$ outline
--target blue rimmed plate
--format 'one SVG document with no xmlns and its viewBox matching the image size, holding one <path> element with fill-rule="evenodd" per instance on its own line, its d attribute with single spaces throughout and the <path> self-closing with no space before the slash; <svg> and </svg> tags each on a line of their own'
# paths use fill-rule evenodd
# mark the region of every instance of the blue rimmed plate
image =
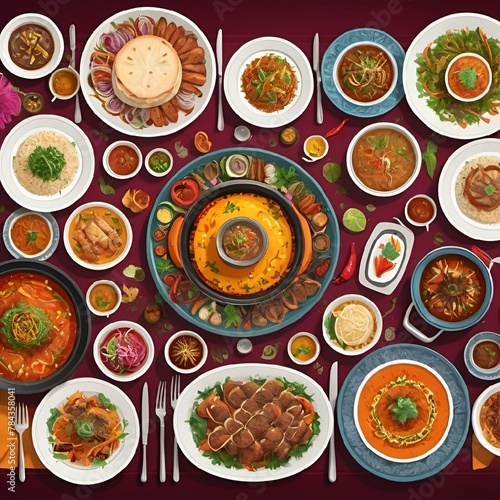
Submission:
<svg viewBox="0 0 500 500">
<path fill-rule="evenodd" d="M 500 334 L 488 331 L 482 332 L 475 335 L 468 341 L 464 350 L 464 361 L 467 368 L 471 374 L 480 379 L 487 380 L 493 380 L 500 379 L 500 364 L 495 368 L 487 370 L 479 369 L 472 361 L 473 348 L 481 341 L 489 340 L 500 343 Z"/>
<path fill-rule="evenodd" d="M 346 32 L 333 41 L 324 54 L 321 67 L 321 73 L 324 91 L 333 104 L 346 113 L 353 116 L 362 117 L 373 117 L 381 115 L 393 109 L 402 99 L 404 95 L 404 91 L 402 81 L 402 72 L 405 55 L 404 51 L 400 44 L 392 37 L 383 31 L 369 28 L 362 28 L 353 30 Z M 396 61 L 398 69 L 398 76 L 396 85 L 392 93 L 384 100 L 378 104 L 371 106 L 367 106 L 357 105 L 348 101 L 340 95 L 335 86 L 333 75 L 333 68 L 336 60 L 339 55 L 345 48 L 354 43 L 362 42 L 364 41 L 377 43 L 381 45 L 392 54 Z"/>
<path fill-rule="evenodd" d="M 4 225 L 3 236 L 4 243 L 7 249 L 15 258 L 32 258 L 38 260 L 45 260 L 52 256 L 58 246 L 60 235 L 58 224 L 54 217 L 49 213 L 38 213 L 22 208 L 20 208 L 12 213 L 7 219 Z M 47 223 L 49 223 L 52 229 L 52 235 L 51 242 L 43 252 L 32 257 L 28 257 L 26 254 L 19 252 L 15 246 L 13 245 L 9 236 L 11 225 L 16 219 L 22 215 L 32 213 L 33 213 L 45 219 Z"/>
<path fill-rule="evenodd" d="M 368 471 L 382 478 L 397 482 L 416 481 L 430 477 L 445 468 L 455 457 L 462 447 L 467 436 L 470 420 L 470 407 L 468 390 L 463 379 L 453 364 L 437 352 L 426 347 L 409 344 L 400 344 L 380 348 L 364 357 L 348 374 L 340 390 L 337 405 L 337 414 L 340 432 L 345 445 L 355 460 Z M 409 463 L 397 463 L 382 458 L 367 447 L 362 440 L 356 427 L 354 412 L 356 392 L 368 372 L 386 363 L 401 359 L 416 361 L 428 366 L 438 372 L 447 385 L 453 399 L 453 419 L 448 435 L 440 447 L 426 458 Z"/>
</svg>

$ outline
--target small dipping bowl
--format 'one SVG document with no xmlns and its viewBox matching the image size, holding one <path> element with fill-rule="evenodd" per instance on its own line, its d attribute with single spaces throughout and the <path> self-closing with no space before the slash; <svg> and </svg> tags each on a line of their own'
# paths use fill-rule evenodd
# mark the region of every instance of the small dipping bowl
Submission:
<svg viewBox="0 0 500 500">
<path fill-rule="evenodd" d="M 316 361 L 320 353 L 320 344 L 318 338 L 314 335 L 308 332 L 298 332 L 291 337 L 287 346 L 287 351 L 292 361 L 299 365 L 308 365 Z"/>
<path fill-rule="evenodd" d="M 252 136 L 251 132 L 249 128 L 243 125 L 239 125 L 241 126 L 237 126 L 234 130 L 234 138 L 240 142 L 245 142 L 249 140 Z"/>
<path fill-rule="evenodd" d="M 162 148 L 155 148 L 149 152 L 146 156 L 144 164 L 146 169 L 152 176 L 157 177 L 162 177 L 169 173 L 173 166 L 173 157 L 171 153 L 166 149 Z"/>
<path fill-rule="evenodd" d="M 7 223 L 4 230 L 8 232 L 8 241 L 10 245 L 21 258 L 34 259 L 41 258 L 51 247 L 55 236 L 53 227 L 50 221 L 44 214 L 25 210 L 20 210 L 18 215 L 13 218 L 7 226 Z M 31 227 L 31 233 L 35 233 L 38 241 L 42 240 L 41 226 L 36 227 L 28 222 L 31 218 L 39 221 L 47 231 L 48 234 L 45 238 L 45 242 L 42 248 L 38 248 L 33 244 L 27 244 L 26 249 L 18 247 L 20 241 L 25 242 L 27 238 L 24 235 L 22 239 L 20 237 L 23 233 L 19 234 L 19 230 L 28 231 L 22 228 Z"/>
<path fill-rule="evenodd" d="M 39 113 L 42 109 L 44 104 L 44 100 L 42 96 L 38 93 L 34 92 L 29 92 L 31 93 L 27 93 L 23 96 L 22 103 L 23 109 L 29 113 L 34 114 Z"/>
<path fill-rule="evenodd" d="M 408 222 L 414 226 L 419 227 L 426 227 L 427 232 L 429 229 L 429 225 L 435 220 L 437 213 L 437 206 L 434 200 L 425 194 L 419 194 L 410 198 L 405 205 L 405 216 Z"/>
<path fill-rule="evenodd" d="M 487 94 L 491 86 L 492 80 L 492 73 L 491 68 L 487 61 L 480 55 L 475 53 L 467 52 L 458 55 L 452 59 L 447 68 L 445 74 L 445 79 L 446 87 L 451 96 L 460 101 L 465 102 L 473 102 L 479 100 Z M 461 72 L 469 70 L 475 73 L 473 84 L 470 89 L 464 84 L 460 76 Z"/>
<path fill-rule="evenodd" d="M 86 293 L 86 299 L 87 305 L 90 311 L 97 316 L 101 316 L 108 317 L 117 311 L 121 304 L 122 298 L 122 293 L 117 284 L 109 280 L 99 280 L 91 284 Z"/>
<path fill-rule="evenodd" d="M 239 353 L 244 355 L 248 354 L 252 351 L 253 347 L 252 342 L 247 338 L 242 338 L 237 342 L 237 346 L 236 346 Z"/>
<path fill-rule="evenodd" d="M 205 363 L 208 356 L 208 348 L 206 342 L 200 335 L 193 331 L 187 330 L 180 330 L 171 336 L 165 345 L 164 354 L 168 365 L 174 370 L 183 374 L 188 374 L 198 371 Z"/>
<path fill-rule="evenodd" d="M 49 82 L 49 88 L 53 95 L 52 102 L 58 99 L 63 100 L 67 100 L 72 98 L 76 95 L 80 88 L 80 77 L 77 71 L 69 65 L 68 67 L 60 68 L 52 73 Z"/>
<path fill-rule="evenodd" d="M 225 263 L 236 268 L 244 268 L 252 266 L 261 260 L 267 250 L 268 244 L 268 235 L 258 221 L 243 216 L 227 220 L 220 228 L 216 237 L 216 245 L 219 256 Z M 246 233 L 251 230 L 255 235 L 259 246 L 255 251 L 249 249 L 244 245 L 246 241 L 239 243 L 239 248 L 233 248 L 233 242 L 239 241 L 238 235 Z"/>
<path fill-rule="evenodd" d="M 124 180 L 134 177 L 140 170 L 142 166 L 143 160 L 142 154 L 138 146 L 133 142 L 125 140 L 119 140 L 109 145 L 105 151 L 102 160 L 105 171 L 112 177 Z"/>
<path fill-rule="evenodd" d="M 329 150 L 329 145 L 327 140 L 323 136 L 319 135 L 312 135 L 305 140 L 303 149 L 306 156 L 312 161 L 316 161 L 321 159 L 325 157 Z"/>
</svg>

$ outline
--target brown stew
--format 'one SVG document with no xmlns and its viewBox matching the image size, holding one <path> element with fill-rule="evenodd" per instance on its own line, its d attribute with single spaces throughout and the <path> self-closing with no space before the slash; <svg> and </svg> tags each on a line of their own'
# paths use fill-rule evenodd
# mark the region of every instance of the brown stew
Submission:
<svg viewBox="0 0 500 500">
<path fill-rule="evenodd" d="M 53 55 L 55 48 L 54 40 L 49 30 L 42 26 L 34 23 L 21 25 L 13 31 L 9 39 L 8 46 L 9 54 L 13 62 L 21 68 L 28 70 L 35 70 L 43 67 L 50 61 Z"/>
<path fill-rule="evenodd" d="M 466 257 L 461 255 L 444 255 L 432 260 L 425 266 L 420 283 L 420 296 L 425 307 L 431 315 L 440 320 L 451 322 L 463 321 L 469 318 L 479 310 L 485 298 L 485 279 L 482 272 L 476 264 Z"/>
</svg>

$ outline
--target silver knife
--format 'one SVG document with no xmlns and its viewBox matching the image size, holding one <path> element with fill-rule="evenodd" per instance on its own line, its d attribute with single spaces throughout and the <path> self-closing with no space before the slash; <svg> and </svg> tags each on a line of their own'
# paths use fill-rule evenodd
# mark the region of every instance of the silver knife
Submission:
<svg viewBox="0 0 500 500">
<path fill-rule="evenodd" d="M 72 68 L 76 70 L 75 64 L 76 54 L 76 29 L 74 24 L 71 24 L 69 30 L 69 35 L 71 55 L 70 64 L 69 64 Z M 75 97 L 75 110 L 74 119 L 75 123 L 80 123 L 82 118 L 81 116 L 81 112 L 78 94 Z"/>
<path fill-rule="evenodd" d="M 216 42 L 217 73 L 218 75 L 218 116 L 217 127 L 220 132 L 224 129 L 224 121 L 222 103 L 222 87 L 223 65 L 223 44 L 222 29 L 219 29 Z"/>
<path fill-rule="evenodd" d="M 317 99 L 316 104 L 316 118 L 318 124 L 323 124 L 322 94 L 321 96 L 321 75 L 319 55 L 319 35 L 317 32 L 314 37 L 313 44 L 313 68 L 315 72 L 316 76 L 316 94 Z"/>
<path fill-rule="evenodd" d="M 147 473 L 146 450 L 148 440 L 149 422 L 149 404 L 148 385 L 146 381 L 143 386 L 142 394 L 141 413 L 141 434 L 143 449 L 143 458 L 141 478 L 142 483 L 147 481 Z"/>
<path fill-rule="evenodd" d="M 331 406 L 333 411 L 335 415 L 335 408 L 338 392 L 338 362 L 334 362 L 331 367 L 330 373 L 329 388 L 329 397 Z M 331 483 L 335 482 L 337 474 L 336 469 L 335 444 L 334 441 L 334 430 L 333 428 L 330 441 L 329 454 L 329 469 L 328 476 Z M 335 422 L 335 416 L 334 417 Z"/>
</svg>

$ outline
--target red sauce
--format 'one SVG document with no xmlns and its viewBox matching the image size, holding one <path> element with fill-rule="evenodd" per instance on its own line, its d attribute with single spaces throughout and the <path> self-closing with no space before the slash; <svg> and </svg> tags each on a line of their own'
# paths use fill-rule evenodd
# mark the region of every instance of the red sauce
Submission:
<svg viewBox="0 0 500 500">
<path fill-rule="evenodd" d="M 119 145 L 112 149 L 108 157 L 108 163 L 111 170 L 118 175 L 128 175 L 134 172 L 137 168 L 139 164 L 139 158 L 137 153 L 131 146 L 125 145 Z"/>
<path fill-rule="evenodd" d="M 457 95 L 465 99 L 472 99 L 477 97 L 484 93 L 489 85 L 489 74 L 488 69 L 483 61 L 477 57 L 469 56 L 465 56 L 455 60 L 450 63 L 451 64 L 448 76 L 448 83 L 451 90 Z M 464 70 L 471 70 L 475 72 L 476 78 L 472 87 L 468 87 L 462 82 L 461 73 Z"/>
<path fill-rule="evenodd" d="M 408 215 L 414 222 L 421 223 L 425 223 L 430 221 L 434 215 L 434 208 L 431 202 L 427 198 L 421 197 L 416 197 L 409 202 L 408 207 Z"/>
<path fill-rule="evenodd" d="M 0 376 L 16 381 L 29 382 L 43 379 L 60 369 L 67 361 L 71 354 L 76 341 L 78 326 L 73 304 L 65 291 L 55 282 L 44 276 L 27 272 L 19 272 L 1 276 L 0 281 L 0 318 L 5 318 L 4 314 L 14 306 L 18 306 L 22 303 L 42 310 L 51 323 L 50 329 L 39 345 L 18 348 L 13 346 L 5 332 L 0 332 Z M 7 325 L 2 325 L 4 331 Z"/>
<path fill-rule="evenodd" d="M 486 369 L 490 369 L 495 367 L 499 364 L 500 360 L 500 348 L 499 344 L 493 341 L 489 340 L 485 340 L 478 343 L 474 346 L 472 354 L 473 360 L 476 365 L 481 368 Z"/>
</svg>

